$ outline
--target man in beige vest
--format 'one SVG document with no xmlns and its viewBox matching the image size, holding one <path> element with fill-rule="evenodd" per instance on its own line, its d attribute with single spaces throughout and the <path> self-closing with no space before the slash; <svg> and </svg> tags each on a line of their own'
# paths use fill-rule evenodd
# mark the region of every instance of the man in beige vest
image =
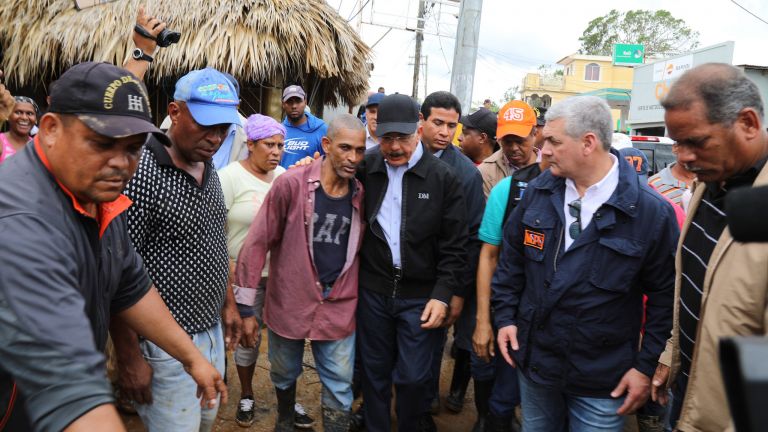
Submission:
<svg viewBox="0 0 768 432">
<path fill-rule="evenodd" d="M 761 243 L 738 243 L 732 239 L 726 221 L 725 196 L 735 188 L 768 184 L 768 169 L 765 164 L 768 153 L 768 139 L 763 122 L 764 108 L 757 86 L 738 69 L 730 65 L 713 63 L 699 66 L 686 73 L 676 82 L 663 102 L 666 124 L 670 136 L 679 146 L 678 161 L 697 176 L 689 209 L 676 256 L 674 327 L 652 382 L 652 397 L 666 404 L 669 387 L 673 393 L 672 423 L 679 431 L 721 431 L 733 428 L 723 383 L 718 353 L 718 343 L 721 338 L 739 335 L 765 335 L 768 321 L 768 245 Z"/>
</svg>

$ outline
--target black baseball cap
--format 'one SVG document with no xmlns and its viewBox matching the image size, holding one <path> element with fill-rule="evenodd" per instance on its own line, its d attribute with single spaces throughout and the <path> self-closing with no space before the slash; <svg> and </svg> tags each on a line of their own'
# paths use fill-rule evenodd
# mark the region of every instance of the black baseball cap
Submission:
<svg viewBox="0 0 768 432">
<path fill-rule="evenodd" d="M 487 134 L 490 138 L 495 139 L 497 124 L 497 114 L 481 106 L 478 110 L 471 114 L 463 116 L 460 121 L 463 127 L 468 128 L 476 129 Z"/>
<path fill-rule="evenodd" d="M 166 145 L 170 145 L 169 138 L 152 123 L 151 110 L 146 89 L 141 81 L 129 71 L 108 63 L 84 62 L 71 67 L 56 81 L 56 85 L 51 87 L 49 112 L 74 115 L 96 133 L 113 138 L 122 138 L 134 135 L 150 133 Z"/>
<path fill-rule="evenodd" d="M 377 119 L 377 128 L 376 132 L 378 136 L 382 136 L 388 133 L 394 132 L 409 135 L 414 133 L 418 127 L 419 117 L 419 105 L 410 97 L 403 94 L 391 94 L 382 98 L 379 104 Z"/>
</svg>

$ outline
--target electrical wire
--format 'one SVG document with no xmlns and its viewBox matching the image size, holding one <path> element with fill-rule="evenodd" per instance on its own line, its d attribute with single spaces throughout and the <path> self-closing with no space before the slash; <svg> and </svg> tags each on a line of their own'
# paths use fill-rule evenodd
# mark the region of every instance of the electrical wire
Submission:
<svg viewBox="0 0 768 432">
<path fill-rule="evenodd" d="M 731 0 L 732 3 L 736 5 L 740 8 L 760 21 L 768 25 L 768 21 L 760 17 L 743 6 L 735 1 L 736 0 Z"/>
<path fill-rule="evenodd" d="M 347 22 L 349 22 L 362 12 L 371 0 L 366 0 L 366 1 L 356 13 L 348 18 Z"/>
</svg>

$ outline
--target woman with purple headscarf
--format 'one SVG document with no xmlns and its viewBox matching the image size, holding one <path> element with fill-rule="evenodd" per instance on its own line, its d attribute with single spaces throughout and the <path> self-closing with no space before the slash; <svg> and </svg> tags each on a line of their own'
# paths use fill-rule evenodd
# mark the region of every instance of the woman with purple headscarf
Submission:
<svg viewBox="0 0 768 432">
<path fill-rule="evenodd" d="M 253 220 L 258 212 L 275 178 L 286 170 L 278 165 L 282 156 L 286 131 L 284 126 L 270 117 L 258 114 L 254 114 L 247 118 L 244 129 L 247 136 L 248 158 L 230 164 L 218 171 L 228 211 L 227 222 L 228 249 L 230 261 L 230 284 L 237 257 Z M 252 382 L 259 350 L 258 340 L 254 348 L 246 348 L 240 345 L 235 349 L 234 357 L 241 386 L 242 392 L 236 416 L 237 423 L 241 426 L 250 426 L 254 421 L 255 408 Z M 260 288 L 265 288 L 268 265 L 265 265 Z M 242 316 L 254 316 L 254 310 L 240 310 Z M 262 324 L 260 317 L 257 317 L 258 325 Z"/>
</svg>

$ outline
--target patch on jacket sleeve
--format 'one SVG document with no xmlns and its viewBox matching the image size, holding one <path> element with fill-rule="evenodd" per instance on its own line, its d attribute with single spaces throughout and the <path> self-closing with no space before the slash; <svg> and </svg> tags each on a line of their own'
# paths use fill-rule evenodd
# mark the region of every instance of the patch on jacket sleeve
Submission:
<svg viewBox="0 0 768 432">
<path fill-rule="evenodd" d="M 536 248 L 543 251 L 544 246 L 545 236 L 544 234 L 526 229 L 524 237 L 524 245 Z"/>
</svg>

